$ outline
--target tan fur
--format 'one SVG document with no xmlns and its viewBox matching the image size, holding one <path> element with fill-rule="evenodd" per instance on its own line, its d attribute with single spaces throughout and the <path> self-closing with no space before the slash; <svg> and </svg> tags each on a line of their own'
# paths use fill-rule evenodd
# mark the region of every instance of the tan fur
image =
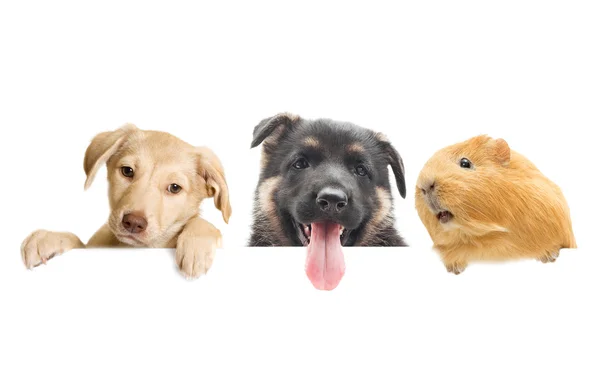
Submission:
<svg viewBox="0 0 600 383">
<path fill-rule="evenodd" d="M 275 201 L 273 199 L 275 191 L 281 181 L 281 177 L 277 176 L 265 180 L 261 184 L 258 191 L 258 202 L 257 207 L 261 214 L 256 218 L 260 220 L 266 220 L 268 224 L 267 227 L 281 227 L 281 223 L 278 215 L 276 211 Z M 279 239 L 282 243 L 287 243 L 288 241 L 285 236 L 280 234 Z M 278 235 L 279 232 L 275 232 L 271 235 Z"/>
<path fill-rule="evenodd" d="M 268 144 L 276 143 L 279 139 L 284 130 L 285 125 L 286 124 L 282 123 L 262 142 Z M 287 112 L 283 112 L 285 113 L 280 113 L 274 116 L 273 115 L 273 119 L 284 116 L 288 118 L 292 124 L 296 123 L 300 117 L 297 115 Z"/>
<path fill-rule="evenodd" d="M 389 226 L 394 224 L 394 216 L 390 213 L 392 208 L 392 196 L 384 187 L 376 187 L 376 196 L 378 203 L 376 210 L 373 215 L 373 216 L 365 226 L 365 232 L 358 245 L 365 243 L 370 243 L 377 234 L 381 227 Z"/>
<path fill-rule="evenodd" d="M 260 166 L 263 170 L 267 165 L 269 157 L 268 153 L 271 149 L 271 147 L 276 145 L 284 131 L 286 126 L 282 118 L 282 121 L 274 130 L 269 136 L 264 139 L 262 143 L 263 149 L 260 156 Z M 271 118 L 271 120 L 283 117 L 287 117 L 292 124 L 296 123 L 300 118 L 299 116 L 292 113 L 287 112 L 283 112 L 276 115 Z"/>
<path fill-rule="evenodd" d="M 276 145 L 277 141 L 282 134 L 285 128 L 285 124 L 281 124 L 275 128 L 272 134 L 263 141 L 263 149 L 260 155 L 260 166 L 262 170 L 267 166 L 269 158 L 268 152 L 270 145 Z"/>
<path fill-rule="evenodd" d="M 318 141 L 315 137 L 308 137 L 303 140 L 303 144 L 307 146 L 315 148 L 319 148 L 319 144 L 320 145 Z"/>
<path fill-rule="evenodd" d="M 387 136 L 383 133 L 379 132 L 375 134 L 378 141 L 383 142 L 389 143 L 391 142 Z"/>
<path fill-rule="evenodd" d="M 544 262 L 554 261 L 562 248 L 575 248 L 576 244 L 572 228 L 569 207 L 559 187 L 547 178 L 524 156 L 510 149 L 506 141 L 481 135 L 439 150 L 427 162 L 419 175 L 415 192 L 416 209 L 448 271 L 459 274 L 473 261 L 503 261 L 524 258 L 534 258 Z M 454 216 L 449 223 L 442 224 L 435 216 L 440 209 L 450 211 Z M 459 163 L 462 157 L 468 158 L 474 165 L 474 169 L 460 168 Z M 423 190 L 428 188 L 435 181 L 435 191 L 426 195 Z"/>
<path fill-rule="evenodd" d="M 228 223 L 232 211 L 229 199 L 229 192 L 222 164 L 213 151 L 205 147 L 195 147 L 165 132 L 139 130 L 134 124 L 126 124 L 119 129 L 96 135 L 87 148 L 84 158 L 84 169 L 86 176 L 85 189 L 90 187 L 98 170 L 106 164 L 110 213 L 108 220 L 89 240 L 85 246 L 73 233 L 54 233 L 41 230 L 33 233 L 23 242 L 22 255 L 25 264 L 29 269 L 45 262 L 51 257 L 74 248 L 113 247 L 134 247 L 177 248 L 177 263 L 182 273 L 188 277 L 196 277 L 206 272 L 212 263 L 216 247 L 221 247 L 221 232 L 199 216 L 199 208 L 203 199 L 212 197 L 216 206 L 222 213 L 224 221 Z M 123 214 L 140 213 L 147 221 L 147 228 L 141 233 L 131 234 L 122 227 Z M 121 169 L 124 165 L 134 169 L 134 178 L 128 178 L 123 175 Z M 177 193 L 171 193 L 168 189 L 170 184 L 178 184 L 182 189 Z"/>
<path fill-rule="evenodd" d="M 349 152 L 359 153 L 363 153 L 365 150 L 363 146 L 357 143 L 355 143 L 349 146 L 345 149 Z"/>
<path fill-rule="evenodd" d="M 287 116 L 292 123 L 294 123 L 298 121 L 300 117 L 297 115 L 293 113 L 289 112 L 284 112 L 279 115 Z"/>
</svg>

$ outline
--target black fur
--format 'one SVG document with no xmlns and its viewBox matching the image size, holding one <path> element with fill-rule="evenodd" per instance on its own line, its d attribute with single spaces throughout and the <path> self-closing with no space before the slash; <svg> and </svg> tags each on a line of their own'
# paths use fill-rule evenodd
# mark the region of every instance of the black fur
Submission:
<svg viewBox="0 0 600 383">
<path fill-rule="evenodd" d="M 405 199 L 406 193 L 403 162 L 395 148 L 376 133 L 350 123 L 327 119 L 307 120 L 287 114 L 280 114 L 261 121 L 254 129 L 251 147 L 262 145 L 264 163 L 255 193 L 254 218 L 249 246 L 303 246 L 301 225 L 324 220 L 336 222 L 349 230 L 341 239 L 344 246 L 408 246 L 393 225 L 393 207 L 384 213 L 388 218 L 376 228 L 371 220 L 381 206 L 376 190 L 377 186 L 384 189 L 391 196 L 388 167 L 391 166 L 400 195 Z M 270 197 L 274 207 L 273 212 L 265 211 L 259 202 L 261 184 L 274 177 L 281 177 L 278 184 Z M 360 152 L 348 150 L 354 145 L 364 149 Z M 305 144 L 310 136 L 317 147 Z"/>
</svg>

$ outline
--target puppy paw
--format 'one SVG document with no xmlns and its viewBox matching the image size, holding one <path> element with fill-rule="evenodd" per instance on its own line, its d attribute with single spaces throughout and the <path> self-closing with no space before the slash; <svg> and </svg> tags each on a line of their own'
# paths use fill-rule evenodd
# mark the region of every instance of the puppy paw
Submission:
<svg viewBox="0 0 600 383">
<path fill-rule="evenodd" d="M 556 260 L 559 256 L 559 251 L 553 251 L 544 254 L 537 259 L 543 263 L 551 263 L 556 261 Z"/>
<path fill-rule="evenodd" d="M 212 265 L 217 249 L 220 244 L 220 239 L 211 237 L 203 236 L 181 235 L 178 239 L 176 250 L 176 263 L 181 273 L 188 279 L 195 279 L 207 273 Z"/>
<path fill-rule="evenodd" d="M 466 263 L 458 262 L 455 262 L 451 263 L 447 263 L 445 264 L 446 268 L 449 273 L 453 273 L 456 275 L 458 275 L 465 271 L 467 265 Z"/>
<path fill-rule="evenodd" d="M 83 243 L 75 235 L 68 233 L 51 232 L 44 230 L 38 230 L 29 235 L 22 243 L 21 248 L 21 254 L 23 262 L 28 269 L 31 269 L 47 262 L 50 259 L 67 251 L 77 247 L 84 247 Z"/>
</svg>

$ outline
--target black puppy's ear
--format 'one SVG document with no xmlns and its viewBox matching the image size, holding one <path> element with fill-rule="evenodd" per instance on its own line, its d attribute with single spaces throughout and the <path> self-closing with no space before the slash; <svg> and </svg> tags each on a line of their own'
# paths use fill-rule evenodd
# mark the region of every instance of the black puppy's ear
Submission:
<svg viewBox="0 0 600 383">
<path fill-rule="evenodd" d="M 393 173 L 395 177 L 398 190 L 402 198 L 406 198 L 406 194 L 405 171 L 403 161 L 400 155 L 385 135 L 378 133 L 377 137 L 379 141 L 383 146 L 388 158 L 387 157 L 389 165 L 391 165 Z"/>
<path fill-rule="evenodd" d="M 259 145 L 277 129 L 281 127 L 290 128 L 297 120 L 298 122 L 299 117 L 293 114 L 289 113 L 281 113 L 272 117 L 263 119 L 254 129 L 253 134 L 253 139 L 251 145 L 251 149 Z"/>
</svg>

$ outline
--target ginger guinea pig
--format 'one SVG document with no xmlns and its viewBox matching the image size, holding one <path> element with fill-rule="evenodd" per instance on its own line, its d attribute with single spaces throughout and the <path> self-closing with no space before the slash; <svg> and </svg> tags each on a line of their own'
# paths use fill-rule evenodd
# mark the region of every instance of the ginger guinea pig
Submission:
<svg viewBox="0 0 600 383">
<path fill-rule="evenodd" d="M 575 248 L 576 244 L 572 228 L 569 207 L 559 187 L 546 177 L 524 156 L 510 149 L 506 141 L 481 135 L 439 150 L 427 161 L 419 175 L 416 188 L 415 202 L 417 211 L 448 271 L 459 275 L 471 261 L 504 261 L 527 258 L 533 258 L 545 262 L 555 262 L 561 248 Z"/>
</svg>

